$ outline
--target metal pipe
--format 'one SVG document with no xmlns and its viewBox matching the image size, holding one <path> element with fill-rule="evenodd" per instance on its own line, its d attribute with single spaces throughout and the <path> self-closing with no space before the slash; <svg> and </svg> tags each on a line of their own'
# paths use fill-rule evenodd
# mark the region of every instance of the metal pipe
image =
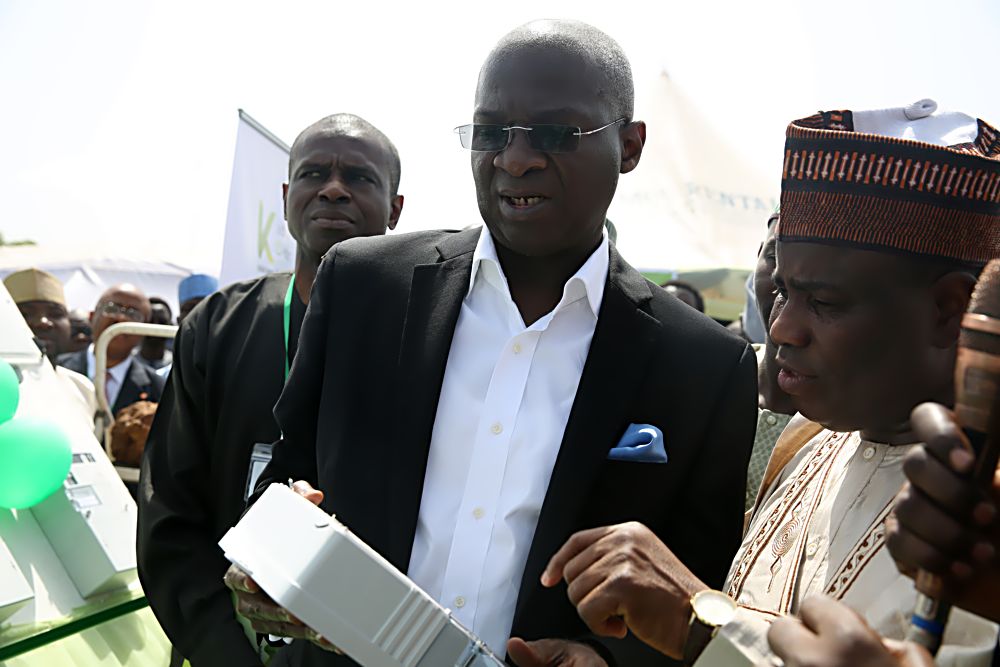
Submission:
<svg viewBox="0 0 1000 667">
<path fill-rule="evenodd" d="M 107 347 L 114 337 L 121 335 L 136 335 L 169 338 L 173 338 L 176 334 L 178 327 L 174 325 L 167 325 L 125 322 L 113 324 L 103 331 L 94 344 L 95 348 L 95 362 L 94 383 L 99 410 L 96 419 L 101 421 L 98 432 L 104 434 L 104 446 L 109 458 L 113 461 L 109 431 L 113 422 L 111 407 L 108 403 L 106 393 Z"/>
</svg>

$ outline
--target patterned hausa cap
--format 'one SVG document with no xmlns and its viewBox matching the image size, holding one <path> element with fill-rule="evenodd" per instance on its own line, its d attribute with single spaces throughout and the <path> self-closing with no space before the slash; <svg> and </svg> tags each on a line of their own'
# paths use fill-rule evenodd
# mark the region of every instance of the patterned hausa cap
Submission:
<svg viewBox="0 0 1000 667">
<path fill-rule="evenodd" d="M 986 122 L 958 112 L 938 112 L 935 101 L 923 100 L 907 107 L 869 111 L 827 111 L 792 122 L 787 128 L 782 177 L 779 235 L 781 242 L 818 242 L 943 259 L 979 266 L 1000 255 L 1000 133 Z"/>
<path fill-rule="evenodd" d="M 12 273 L 5 278 L 3 282 L 15 304 L 34 301 L 51 302 L 67 307 L 62 283 L 52 274 L 36 268 L 30 268 Z"/>
</svg>

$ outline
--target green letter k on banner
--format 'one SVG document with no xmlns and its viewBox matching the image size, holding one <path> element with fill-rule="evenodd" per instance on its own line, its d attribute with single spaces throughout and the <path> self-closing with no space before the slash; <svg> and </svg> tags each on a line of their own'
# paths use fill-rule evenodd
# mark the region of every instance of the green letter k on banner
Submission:
<svg viewBox="0 0 1000 667">
<path fill-rule="evenodd" d="M 258 257 L 260 257 L 265 253 L 267 254 L 268 262 L 273 263 L 274 259 L 269 246 L 269 233 L 274 220 L 275 214 L 274 212 L 269 213 L 265 222 L 263 212 L 263 201 L 260 200 L 258 210 Z"/>
</svg>

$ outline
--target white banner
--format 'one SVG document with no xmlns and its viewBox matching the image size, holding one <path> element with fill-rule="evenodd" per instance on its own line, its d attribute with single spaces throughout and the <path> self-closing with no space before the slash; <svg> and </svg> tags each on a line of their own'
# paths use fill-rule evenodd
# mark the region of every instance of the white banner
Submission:
<svg viewBox="0 0 1000 667">
<path fill-rule="evenodd" d="M 274 272 L 293 270 L 296 244 L 288 232 L 284 219 L 281 186 L 287 179 L 289 147 L 240 109 L 238 130 L 223 249 L 220 286 Z"/>
<path fill-rule="evenodd" d="M 692 102 L 667 75 L 662 74 L 645 109 L 637 109 L 636 117 L 648 122 L 648 135 L 640 163 L 635 171 L 622 177 L 608 215 L 618 229 L 618 248 L 632 265 L 643 269 L 680 271 L 728 268 L 749 269 L 755 265 L 758 247 L 765 235 L 767 221 L 778 202 L 780 174 L 761 174 L 751 165 L 708 124 Z M 740 123 L 739 110 L 734 110 L 733 123 Z M 774 151 L 780 154 L 780 143 Z"/>
<path fill-rule="evenodd" d="M 742 311 L 746 297 L 744 285 L 749 271 L 756 263 L 756 253 L 766 231 L 766 222 L 777 205 L 780 174 L 762 174 L 750 164 L 711 126 L 679 87 L 664 74 L 660 76 L 645 109 L 637 109 L 636 117 L 648 122 L 647 139 L 638 169 L 622 177 L 608 215 L 618 230 L 617 246 L 628 261 L 657 283 L 675 277 L 692 284 L 703 294 L 708 314 L 723 320 L 735 319 Z M 741 122 L 737 109 L 733 115 L 733 123 Z"/>
</svg>

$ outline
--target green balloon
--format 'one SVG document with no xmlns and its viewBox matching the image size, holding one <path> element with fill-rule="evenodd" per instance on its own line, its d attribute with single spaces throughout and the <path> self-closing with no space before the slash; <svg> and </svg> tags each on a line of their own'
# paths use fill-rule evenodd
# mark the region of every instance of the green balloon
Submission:
<svg viewBox="0 0 1000 667">
<path fill-rule="evenodd" d="M 48 497 L 63 486 L 72 462 L 72 453 L 69 438 L 56 423 L 36 418 L 20 417 L 0 424 L 0 507 L 11 509 L 21 509 L 30 508 Z"/>
<path fill-rule="evenodd" d="M 17 374 L 11 365 L 0 358 L 0 423 L 6 422 L 12 418 L 16 412 L 19 402 L 19 383 Z"/>
</svg>

